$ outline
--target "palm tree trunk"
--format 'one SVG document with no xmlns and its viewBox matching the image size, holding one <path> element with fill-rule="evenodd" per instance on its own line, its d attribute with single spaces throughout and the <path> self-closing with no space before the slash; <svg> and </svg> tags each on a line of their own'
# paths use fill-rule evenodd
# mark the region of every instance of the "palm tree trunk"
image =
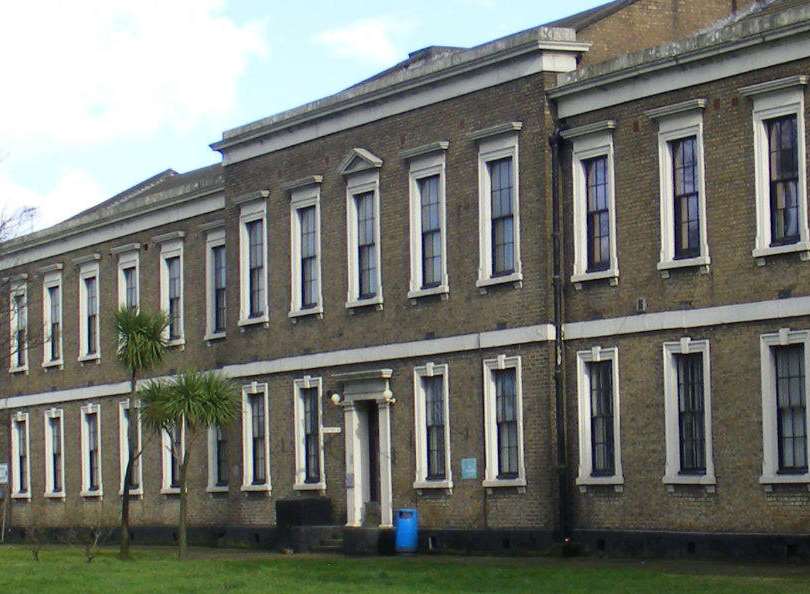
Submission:
<svg viewBox="0 0 810 594">
<path fill-rule="evenodd" d="M 180 504 L 178 534 L 178 542 L 179 546 L 178 555 L 179 559 L 185 559 L 187 552 L 187 471 L 189 460 L 189 448 L 186 446 L 183 456 L 183 460 L 180 469 Z"/>
<path fill-rule="evenodd" d="M 127 428 L 128 457 L 123 480 L 122 507 L 121 513 L 120 542 L 119 558 L 124 559 L 130 559 L 130 493 L 132 481 L 132 470 L 134 459 L 135 450 L 137 446 L 135 438 L 137 427 L 137 420 L 132 412 L 136 410 L 135 405 L 136 383 L 136 373 L 133 371 L 131 375 L 131 391 L 129 405 L 129 420 Z"/>
</svg>

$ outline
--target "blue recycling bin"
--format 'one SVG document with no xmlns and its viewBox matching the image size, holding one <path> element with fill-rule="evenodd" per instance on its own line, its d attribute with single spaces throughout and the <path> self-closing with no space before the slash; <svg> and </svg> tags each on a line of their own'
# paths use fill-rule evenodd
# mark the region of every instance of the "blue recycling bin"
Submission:
<svg viewBox="0 0 810 594">
<path fill-rule="evenodd" d="M 419 515 L 417 509 L 400 509 L 396 511 L 395 522 L 395 548 L 397 553 L 413 553 L 417 551 L 418 544 Z"/>
</svg>

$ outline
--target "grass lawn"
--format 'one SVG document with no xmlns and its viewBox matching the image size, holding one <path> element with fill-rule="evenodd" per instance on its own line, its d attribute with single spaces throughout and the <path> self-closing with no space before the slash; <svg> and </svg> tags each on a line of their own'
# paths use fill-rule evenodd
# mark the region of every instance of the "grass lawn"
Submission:
<svg viewBox="0 0 810 594">
<path fill-rule="evenodd" d="M 557 593 L 698 593 L 769 594 L 810 592 L 810 568 L 793 565 L 732 565 L 686 562 L 612 561 L 589 559 L 427 557 L 399 558 L 351 558 L 303 555 L 289 556 L 251 551 L 195 549 L 187 562 L 176 561 L 174 549 L 156 548 L 136 549 L 133 562 L 121 562 L 115 558 L 115 549 L 104 549 L 92 563 L 87 564 L 80 548 L 46 547 L 40 552 L 40 562 L 33 561 L 30 549 L 22 546 L 0 546 L 0 592 L 61 593 L 112 593 L 116 594 L 170 592 L 174 594 L 191 593 L 250 592 L 297 593 L 384 592 L 388 594 L 437 592 L 444 594 L 456 592 Z"/>
</svg>

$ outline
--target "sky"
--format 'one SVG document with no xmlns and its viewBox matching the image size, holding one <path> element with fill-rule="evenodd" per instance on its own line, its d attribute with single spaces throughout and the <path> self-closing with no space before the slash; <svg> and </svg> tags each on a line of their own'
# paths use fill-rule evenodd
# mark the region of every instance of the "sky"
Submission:
<svg viewBox="0 0 810 594">
<path fill-rule="evenodd" d="M 0 212 L 8 213 L 27 205 L 38 209 L 33 228 L 48 227 L 167 168 L 182 172 L 217 162 L 220 156 L 207 146 L 221 137 L 223 131 L 339 91 L 407 57 L 408 52 L 431 45 L 472 46 L 595 6 L 599 0 L 569 0 L 562 2 L 519 0 L 298 1 L 258 0 L 47 0 L 30 1 L 0 0 Z"/>
</svg>

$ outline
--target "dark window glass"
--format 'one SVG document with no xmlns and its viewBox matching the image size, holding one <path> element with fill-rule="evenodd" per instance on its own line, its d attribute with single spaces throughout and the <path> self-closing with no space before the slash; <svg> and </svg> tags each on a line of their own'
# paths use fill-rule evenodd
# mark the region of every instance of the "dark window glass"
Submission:
<svg viewBox="0 0 810 594">
<path fill-rule="evenodd" d="M 615 471 L 614 446 L 613 388 L 612 367 L 612 361 L 592 362 L 588 366 L 590 384 L 591 418 L 592 472 L 594 476 L 612 476 Z"/>
<path fill-rule="evenodd" d="M 26 363 L 26 351 L 27 315 L 26 299 L 25 295 L 19 294 L 13 297 L 15 319 L 16 325 L 14 335 L 14 354 L 17 367 L 24 367 Z"/>
<path fill-rule="evenodd" d="M 216 483 L 217 486 L 224 486 L 228 485 L 229 479 L 227 452 L 227 439 L 224 432 L 221 427 L 215 427 L 215 443 Z"/>
<path fill-rule="evenodd" d="M 771 245 L 781 245 L 799 242 L 799 214 L 798 175 L 799 170 L 797 132 L 797 119 L 795 115 L 791 115 L 766 121 L 768 137 L 769 161 Z"/>
<path fill-rule="evenodd" d="M 432 288 L 440 285 L 442 278 L 442 257 L 441 226 L 439 188 L 440 178 L 438 174 L 418 180 L 421 210 L 421 238 L 422 260 L 422 288 Z"/>
<path fill-rule="evenodd" d="M 681 474 L 706 474 L 705 438 L 704 388 L 703 375 L 703 357 L 701 353 L 676 355 L 678 390 L 680 470 Z"/>
<path fill-rule="evenodd" d="M 96 277 L 85 278 L 86 306 L 86 317 L 87 335 L 86 354 L 91 355 L 97 353 L 97 341 L 98 305 L 97 282 Z"/>
<path fill-rule="evenodd" d="M 174 426 L 169 433 L 169 438 L 171 441 L 171 454 L 170 477 L 170 487 L 177 488 L 181 487 L 180 480 L 180 471 L 181 459 L 183 455 L 182 440 L 182 426 Z"/>
<path fill-rule="evenodd" d="M 265 281 L 264 258 L 264 243 L 263 220 L 257 220 L 247 223 L 247 230 L 249 249 L 248 257 L 249 277 L 249 318 L 262 317 L 265 312 Z"/>
<path fill-rule="evenodd" d="M 265 431 L 265 426 L 266 420 L 265 415 L 264 394 L 256 394 L 249 397 L 251 417 L 252 457 L 252 468 L 253 484 L 263 484 L 267 481 L 266 472 Z"/>
<path fill-rule="evenodd" d="M 805 381 L 804 344 L 774 347 L 776 386 L 779 472 L 786 474 L 803 474 L 808 470 L 807 456 Z"/>
<path fill-rule="evenodd" d="M 427 446 L 427 480 L 446 480 L 445 414 L 443 380 L 443 376 L 422 377 L 422 384 L 425 396 L 425 418 Z"/>
<path fill-rule="evenodd" d="M 59 359 L 61 355 L 60 348 L 60 341 L 61 331 L 60 324 L 61 312 L 60 287 L 48 287 L 49 313 L 50 318 L 49 337 L 49 342 L 50 360 L 55 361 Z"/>
<path fill-rule="evenodd" d="M 698 162 L 696 137 L 689 137 L 676 140 L 670 143 L 673 163 L 674 215 L 674 257 L 678 259 L 696 257 L 700 255 L 700 224 L 698 178 Z"/>
<path fill-rule="evenodd" d="M 176 256 L 166 259 L 165 264 L 167 269 L 168 283 L 169 326 L 169 339 L 180 339 L 182 324 L 181 295 L 181 273 L 180 258 Z"/>
<path fill-rule="evenodd" d="M 21 421 L 16 424 L 18 460 L 18 485 L 20 494 L 28 492 L 28 453 L 26 436 L 27 430 L 27 422 Z"/>
<path fill-rule="evenodd" d="M 498 478 L 516 478 L 518 474 L 518 428 L 517 411 L 516 372 L 514 368 L 502 370 L 496 370 L 492 372 L 495 385 L 496 406 L 497 442 L 498 452 Z"/>
<path fill-rule="evenodd" d="M 140 456 L 137 458 L 132 460 L 130 482 L 131 489 L 138 489 L 140 486 L 138 476 L 139 478 L 139 466 L 141 458 Z M 128 433 L 130 429 L 130 422 L 131 416 L 129 408 L 123 409 L 124 431 L 124 435 L 126 442 L 124 446 L 126 449 L 127 457 L 129 457 L 129 446 Z M 136 448 L 136 450 L 139 446 L 137 436 L 137 427 L 133 427 Z M 132 455 L 138 455 L 137 450 Z"/>
<path fill-rule="evenodd" d="M 85 417 L 87 436 L 88 449 L 87 453 L 88 457 L 87 463 L 88 475 L 88 491 L 98 491 L 100 486 L 99 483 L 99 449 L 98 418 L 97 413 L 88 413 Z"/>
<path fill-rule="evenodd" d="M 316 206 L 311 206 L 298 210 L 300 227 L 301 287 L 301 307 L 305 309 L 315 307 L 318 303 L 318 268 L 316 214 Z"/>
<path fill-rule="evenodd" d="M 513 162 L 511 157 L 487 162 L 489 173 L 491 197 L 491 238 L 492 260 L 492 276 L 512 274 L 515 270 L 515 249 L 513 187 Z"/>
<path fill-rule="evenodd" d="M 358 230 L 358 290 L 360 299 L 367 299 L 377 295 L 377 260 L 375 232 L 375 225 L 374 192 L 367 192 L 355 196 L 355 202 L 357 214 Z"/>
<path fill-rule="evenodd" d="M 61 480 L 62 470 L 61 418 L 48 418 L 51 441 L 51 454 L 52 492 L 55 493 L 61 492 L 62 488 Z"/>
<path fill-rule="evenodd" d="M 125 306 L 129 309 L 136 309 L 138 306 L 138 294 L 136 280 L 136 269 L 133 267 L 123 269 L 125 292 Z"/>
<path fill-rule="evenodd" d="M 224 332 L 226 328 L 226 257 L 225 246 L 217 246 L 212 249 L 213 283 L 214 332 Z"/>
<path fill-rule="evenodd" d="M 303 401 L 304 417 L 305 461 L 305 482 L 310 483 L 318 483 L 320 480 L 320 435 L 318 413 L 319 413 L 318 400 L 318 388 L 310 388 L 301 390 L 301 396 Z"/>
<path fill-rule="evenodd" d="M 603 156 L 584 161 L 586 184 L 587 231 L 587 271 L 599 271 L 608 269 L 610 265 L 610 231 L 608 185 L 607 157 Z"/>
</svg>

